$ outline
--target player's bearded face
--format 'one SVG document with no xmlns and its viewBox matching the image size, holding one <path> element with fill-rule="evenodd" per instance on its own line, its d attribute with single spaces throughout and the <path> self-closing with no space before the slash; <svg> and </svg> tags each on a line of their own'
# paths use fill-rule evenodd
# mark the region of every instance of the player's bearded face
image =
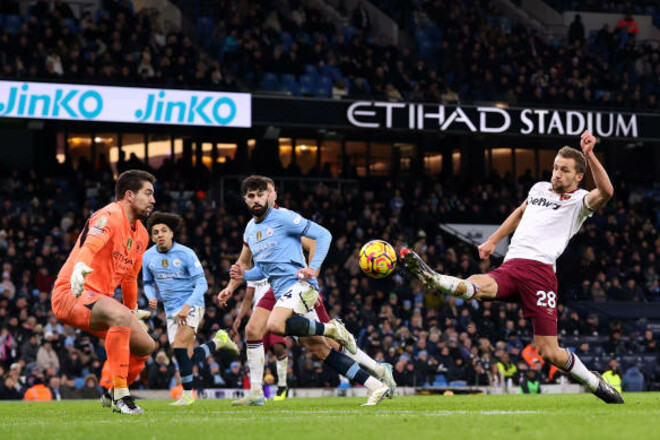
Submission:
<svg viewBox="0 0 660 440">
<path fill-rule="evenodd" d="M 578 188 L 579 183 L 583 176 L 583 174 L 577 172 L 575 168 L 575 160 L 570 158 L 566 158 L 558 155 L 555 159 L 553 168 L 552 181 L 553 190 L 558 193 L 564 193 L 573 191 Z"/>
<path fill-rule="evenodd" d="M 269 206 L 269 199 L 270 191 L 266 190 L 267 191 L 252 190 L 254 191 L 248 191 L 245 196 L 245 201 L 252 215 L 256 217 L 260 217 L 265 214 Z"/>
<path fill-rule="evenodd" d="M 152 212 L 155 204 L 154 192 L 153 185 L 149 182 L 145 182 L 143 186 L 139 191 L 135 192 L 131 205 L 136 217 L 144 221 Z"/>
</svg>

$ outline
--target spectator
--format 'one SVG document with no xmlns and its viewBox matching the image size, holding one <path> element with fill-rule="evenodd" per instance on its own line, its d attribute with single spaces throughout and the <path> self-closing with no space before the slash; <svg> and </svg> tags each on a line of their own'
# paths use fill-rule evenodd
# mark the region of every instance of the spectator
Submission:
<svg viewBox="0 0 660 440">
<path fill-rule="evenodd" d="M 102 393 L 101 392 L 98 383 L 98 378 L 93 374 L 88 374 L 84 379 L 84 387 L 78 390 L 78 397 L 81 399 L 99 399 Z"/>
<path fill-rule="evenodd" d="M 605 371 L 602 375 L 603 379 L 620 393 L 622 392 L 622 380 L 617 360 L 612 358 L 608 363 Z"/>
<path fill-rule="evenodd" d="M 355 9 L 353 10 L 351 23 L 359 30 L 363 31 L 367 36 L 371 28 L 371 21 L 369 13 L 366 8 L 364 0 L 358 0 L 358 2 Z"/>
<path fill-rule="evenodd" d="M 527 369 L 522 376 L 520 384 L 520 394 L 541 394 L 541 384 L 540 375 L 533 369 Z"/>
<path fill-rule="evenodd" d="M 573 46 L 577 43 L 577 47 L 582 47 L 584 39 L 585 31 L 584 26 L 582 22 L 582 18 L 580 14 L 575 14 L 574 20 L 571 24 L 569 28 L 568 39 L 569 45 Z"/>
<path fill-rule="evenodd" d="M 27 389 L 24 396 L 24 400 L 31 401 L 51 401 L 53 398 L 51 391 L 43 382 L 43 378 L 33 377 L 32 380 L 33 385 Z"/>
<path fill-rule="evenodd" d="M 162 350 L 156 354 L 155 360 L 149 367 L 148 379 L 149 381 L 149 389 L 169 389 L 170 387 L 171 380 L 174 374 L 174 370 L 166 353 Z"/>
<path fill-rule="evenodd" d="M 634 39 L 639 32 L 639 28 L 637 22 L 630 13 L 626 13 L 619 21 L 617 25 L 616 30 L 626 33 L 630 39 Z"/>
<path fill-rule="evenodd" d="M 36 362 L 37 368 L 43 370 L 47 370 L 51 368 L 59 370 L 60 366 L 60 362 L 57 353 L 53 349 L 52 345 L 50 341 L 44 341 L 42 346 L 38 350 L 36 358 Z"/>
<path fill-rule="evenodd" d="M 644 376 L 640 370 L 638 366 L 631 366 L 626 372 L 623 378 L 622 384 L 623 386 L 623 390 L 627 392 L 640 392 L 645 391 Z"/>
<path fill-rule="evenodd" d="M 15 380 L 10 374 L 5 374 L 0 385 L 0 400 L 21 400 L 23 396 L 19 389 L 20 387 Z"/>
</svg>

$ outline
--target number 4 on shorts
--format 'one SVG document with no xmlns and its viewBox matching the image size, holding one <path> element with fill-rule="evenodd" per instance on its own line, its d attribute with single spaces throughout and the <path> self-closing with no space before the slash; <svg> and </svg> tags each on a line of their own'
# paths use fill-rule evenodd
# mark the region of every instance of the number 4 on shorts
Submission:
<svg viewBox="0 0 660 440">
<path fill-rule="evenodd" d="M 539 291 L 535 294 L 539 297 L 537 301 L 537 306 L 543 307 L 556 308 L 556 293 L 551 291 L 549 292 Z"/>
</svg>

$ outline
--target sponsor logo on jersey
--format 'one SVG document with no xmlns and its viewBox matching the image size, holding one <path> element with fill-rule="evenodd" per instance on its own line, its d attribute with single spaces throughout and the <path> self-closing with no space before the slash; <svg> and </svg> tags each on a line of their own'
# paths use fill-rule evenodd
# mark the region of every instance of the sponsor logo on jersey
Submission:
<svg viewBox="0 0 660 440">
<path fill-rule="evenodd" d="M 197 260 L 196 262 L 195 260 L 194 267 L 201 267 L 201 263 Z"/>
<path fill-rule="evenodd" d="M 168 268 L 169 264 L 168 260 L 166 259 L 162 259 L 161 264 L 162 267 L 164 268 Z"/>
<path fill-rule="evenodd" d="M 536 205 L 542 207 L 549 207 L 555 210 L 559 209 L 561 206 L 560 204 L 551 200 L 541 197 L 538 198 L 530 197 L 528 203 L 531 205 Z"/>
<path fill-rule="evenodd" d="M 262 237 L 262 231 L 257 231 L 256 237 L 257 241 L 261 241 Z"/>
<path fill-rule="evenodd" d="M 267 236 L 270 237 L 273 235 L 274 231 L 272 228 L 268 227 L 267 230 Z"/>
<path fill-rule="evenodd" d="M 297 225 L 302 221 L 302 217 L 303 216 L 299 215 L 294 219 L 293 223 Z"/>
<path fill-rule="evenodd" d="M 129 250 L 130 251 L 132 247 L 132 242 L 133 242 L 132 238 L 129 237 L 127 241 L 127 250 Z"/>
<path fill-rule="evenodd" d="M 181 265 L 181 260 L 179 259 L 174 259 L 172 264 L 173 264 L 174 267 L 180 267 Z"/>
<path fill-rule="evenodd" d="M 89 234 L 92 235 L 102 235 L 104 232 L 104 230 L 98 227 L 94 226 L 92 226 L 89 231 Z"/>
</svg>

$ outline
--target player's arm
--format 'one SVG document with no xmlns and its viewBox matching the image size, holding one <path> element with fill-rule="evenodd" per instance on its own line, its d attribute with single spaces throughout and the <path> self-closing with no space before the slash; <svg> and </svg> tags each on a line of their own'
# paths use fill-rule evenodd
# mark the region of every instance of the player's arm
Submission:
<svg viewBox="0 0 660 440">
<path fill-rule="evenodd" d="M 137 301 L 138 293 L 137 278 L 142 266 L 142 255 L 137 260 L 130 274 L 122 280 L 121 287 L 123 304 L 130 310 L 135 311 L 137 310 Z"/>
<path fill-rule="evenodd" d="M 221 305 L 226 305 L 226 301 L 231 297 L 236 288 L 242 284 L 243 280 L 231 277 L 227 285 L 224 289 L 219 292 L 218 296 L 218 300 Z M 248 268 L 252 267 L 252 254 L 250 249 L 248 245 L 244 243 L 241 253 L 236 263 L 232 267 L 236 266 L 240 266 L 244 268 Z M 231 275 L 231 268 L 230 273 Z"/>
<path fill-rule="evenodd" d="M 83 292 L 86 276 L 93 272 L 92 263 L 95 256 L 106 244 L 110 240 L 114 230 L 112 222 L 108 220 L 108 216 L 104 216 L 102 211 L 99 215 L 93 216 L 89 219 L 80 238 L 80 247 L 72 273 L 70 280 L 71 289 L 75 296 L 79 296 Z"/>
<path fill-rule="evenodd" d="M 493 253 L 497 245 L 500 241 L 514 232 L 521 220 L 527 204 L 526 199 L 521 205 L 514 210 L 493 234 L 483 243 L 478 247 L 480 259 L 488 259 Z"/>
<path fill-rule="evenodd" d="M 593 149 L 596 143 L 596 139 L 589 131 L 585 131 L 581 137 L 581 146 L 582 150 L 585 155 L 595 183 L 597 187 L 588 193 L 584 200 L 585 208 L 594 211 L 603 207 L 613 197 L 614 189 L 607 173 L 602 165 L 594 153 Z"/>
<path fill-rule="evenodd" d="M 158 300 L 158 296 L 156 290 L 156 285 L 154 279 L 153 274 L 149 268 L 149 264 L 143 266 L 142 275 L 143 279 L 144 293 L 148 300 L 150 310 L 155 311 L 157 308 Z"/>
<path fill-rule="evenodd" d="M 313 256 L 310 260 L 309 267 L 301 269 L 298 273 L 298 278 L 305 280 L 319 276 L 321 266 L 329 250 L 332 238 L 332 234 L 325 228 L 314 222 L 307 220 L 308 222 L 301 233 L 301 237 L 305 237 L 315 241 Z"/>
<path fill-rule="evenodd" d="M 236 318 L 232 326 L 234 332 L 238 333 L 243 317 L 247 314 L 247 310 L 251 307 L 254 296 L 255 288 L 253 287 L 248 287 L 245 295 L 242 302 Z"/>
<path fill-rule="evenodd" d="M 311 239 L 307 237 L 301 237 L 302 248 L 308 252 L 308 264 L 310 264 L 310 266 L 313 259 L 315 252 L 316 245 L 316 241 Z"/>
<path fill-rule="evenodd" d="M 208 288 L 208 283 L 201 263 L 196 255 L 192 254 L 190 257 L 190 262 L 188 270 L 194 284 L 193 291 L 187 302 L 185 303 L 191 307 L 200 302 L 203 301 L 203 297 Z"/>
</svg>

